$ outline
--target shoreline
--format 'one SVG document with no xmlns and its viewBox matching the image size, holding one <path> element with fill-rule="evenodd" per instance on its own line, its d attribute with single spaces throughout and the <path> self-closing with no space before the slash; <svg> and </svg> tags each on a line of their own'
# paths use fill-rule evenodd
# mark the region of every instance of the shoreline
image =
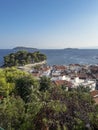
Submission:
<svg viewBox="0 0 98 130">
<path fill-rule="evenodd" d="M 37 65 L 42 65 L 47 63 L 47 61 L 45 60 L 41 62 L 36 63 L 38 62 L 30 64 L 29 64 L 22 66 L 18 66 L 17 68 L 28 72 L 29 71 L 33 68 L 32 67 L 36 66 Z"/>
</svg>

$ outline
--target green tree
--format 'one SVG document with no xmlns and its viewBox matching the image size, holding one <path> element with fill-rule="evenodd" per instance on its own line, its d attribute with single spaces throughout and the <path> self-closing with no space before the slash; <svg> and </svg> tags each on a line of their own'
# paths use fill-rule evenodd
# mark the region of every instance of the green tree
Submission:
<svg viewBox="0 0 98 130">
<path fill-rule="evenodd" d="M 19 51 L 15 53 L 10 53 L 10 54 L 4 57 L 4 66 L 7 67 L 15 66 L 19 65 L 23 65 L 31 63 L 38 62 L 46 60 L 46 56 L 45 55 L 40 53 L 41 52 L 35 52 L 31 53 L 26 51 Z"/>
<path fill-rule="evenodd" d="M 52 128 L 58 127 L 57 128 L 61 127 L 60 125 L 60 121 L 59 116 L 65 112 L 66 110 L 66 105 L 62 102 L 58 100 L 53 99 L 52 95 L 51 95 L 50 91 L 41 92 L 37 89 L 34 89 L 32 94 L 31 103 L 30 101 L 28 107 L 29 119 L 30 119 L 34 122 L 32 123 L 33 125 L 34 130 L 42 130 L 40 129 L 45 130 L 52 130 Z"/>
<path fill-rule="evenodd" d="M 12 67 L 10 68 L 8 67 L 4 69 L 3 72 L 6 78 L 7 82 L 11 83 L 15 83 L 15 80 L 19 77 L 28 75 L 29 74 L 25 72 L 15 68 L 16 67 Z"/>
<path fill-rule="evenodd" d="M 11 83 L 7 82 L 6 77 L 4 71 L 5 70 L 0 70 L 1 74 L 0 72 L 0 94 L 1 96 L 5 96 L 9 95 L 14 88 L 14 83 Z"/>
<path fill-rule="evenodd" d="M 25 110 L 24 103 L 21 98 L 17 97 L 18 98 L 12 97 L 7 97 L 6 99 L 5 97 L 0 105 L 0 126 L 6 130 L 18 130 L 16 129 L 20 130 L 19 129 L 25 118 L 24 116 L 25 114 Z"/>
<path fill-rule="evenodd" d="M 50 78 L 49 78 L 45 76 L 44 76 L 40 78 L 40 84 L 39 89 L 40 91 L 44 91 L 48 90 L 51 86 L 51 82 Z"/>
<path fill-rule="evenodd" d="M 20 77 L 16 79 L 15 88 L 17 95 L 18 95 L 26 102 L 30 100 L 32 92 L 32 90 L 34 87 L 35 86 L 39 85 L 38 84 L 38 83 L 33 77 L 29 76 L 23 76 L 21 77 Z"/>
</svg>

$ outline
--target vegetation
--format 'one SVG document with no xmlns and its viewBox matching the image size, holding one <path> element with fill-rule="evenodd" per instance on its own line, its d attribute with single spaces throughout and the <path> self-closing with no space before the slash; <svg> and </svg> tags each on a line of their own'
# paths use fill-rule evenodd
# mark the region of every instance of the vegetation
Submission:
<svg viewBox="0 0 98 130">
<path fill-rule="evenodd" d="M 89 93 L 89 91 L 80 86 L 78 89 L 74 89 L 69 91 L 67 91 L 61 87 L 56 87 L 52 85 L 50 79 L 45 77 L 43 77 L 39 80 L 35 80 L 32 76 L 15 68 L 7 68 L 3 69 L 0 69 L 0 129 L 9 130 L 97 130 L 98 128 L 98 105 L 95 104 L 92 98 Z"/>
<path fill-rule="evenodd" d="M 46 60 L 46 56 L 38 51 L 36 52 L 30 53 L 32 52 L 23 51 L 19 51 L 15 53 L 12 53 L 4 57 L 4 66 L 7 67 L 15 66 L 28 64 L 32 63 L 39 62 Z"/>
</svg>

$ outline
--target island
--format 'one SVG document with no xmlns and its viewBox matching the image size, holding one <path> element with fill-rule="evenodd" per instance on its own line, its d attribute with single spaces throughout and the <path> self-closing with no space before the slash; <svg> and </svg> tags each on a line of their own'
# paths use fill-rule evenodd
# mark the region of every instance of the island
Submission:
<svg viewBox="0 0 98 130">
<path fill-rule="evenodd" d="M 16 51 L 24 50 L 28 51 L 32 51 L 39 50 L 37 48 L 27 47 L 19 46 L 12 49 Z"/>
<path fill-rule="evenodd" d="M 16 51 L 18 52 L 8 54 L 8 55 L 4 57 L 4 63 L 3 67 L 8 67 L 17 66 L 21 66 L 29 64 L 33 64 L 45 61 L 47 59 L 46 55 L 41 53 L 38 51 L 33 52 L 33 53 L 25 51 Z"/>
<path fill-rule="evenodd" d="M 80 48 L 64 48 L 64 50 L 78 50 Z"/>
</svg>

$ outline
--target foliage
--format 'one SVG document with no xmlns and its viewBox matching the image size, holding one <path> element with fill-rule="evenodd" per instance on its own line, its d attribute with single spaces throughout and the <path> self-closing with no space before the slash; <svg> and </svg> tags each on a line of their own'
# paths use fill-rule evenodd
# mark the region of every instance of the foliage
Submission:
<svg viewBox="0 0 98 130">
<path fill-rule="evenodd" d="M 44 76 L 40 78 L 40 84 L 39 89 L 40 91 L 44 91 L 48 90 L 51 86 L 51 82 L 50 78 L 49 78 L 45 76 Z"/>
<path fill-rule="evenodd" d="M 6 68 L 4 69 L 0 69 L 0 127 L 5 129 L 6 130 L 85 130 L 89 129 L 93 130 L 98 129 L 98 105 L 95 104 L 88 90 L 89 89 L 84 89 L 81 85 L 78 89 L 74 89 L 69 91 L 65 91 L 65 88 L 52 86 L 50 78 L 45 77 L 41 77 L 40 81 L 35 79 L 27 73 L 25 73 L 15 68 Z"/>
<path fill-rule="evenodd" d="M 30 97 L 32 93 L 32 91 L 34 86 L 37 86 L 38 83 L 33 77 L 29 76 L 23 76 L 18 78 L 17 78 L 15 82 L 15 88 L 17 95 L 19 95 L 25 102 L 29 101 L 31 97 Z"/>
<path fill-rule="evenodd" d="M 32 63 L 39 62 L 46 60 L 46 56 L 38 51 L 36 52 L 31 53 L 26 51 L 19 51 L 15 53 L 12 53 L 4 57 L 4 66 L 7 67 L 15 66 L 28 64 Z"/>
<path fill-rule="evenodd" d="M 6 130 L 15 130 L 19 129 L 24 119 L 25 110 L 24 105 L 25 105 L 21 98 L 17 97 L 18 98 L 12 97 L 7 97 L 6 99 L 5 97 L 0 105 L 0 126 Z"/>
<path fill-rule="evenodd" d="M 6 96 L 8 95 L 14 90 L 15 86 L 15 82 L 17 78 L 24 76 L 28 76 L 28 73 L 26 73 L 17 69 L 13 67 L 11 68 L 0 69 L 0 95 L 5 97 Z"/>
<path fill-rule="evenodd" d="M 8 67 L 4 69 L 3 72 L 6 78 L 7 82 L 11 83 L 15 83 L 15 80 L 19 77 L 25 76 L 29 74 L 25 72 L 15 68 L 15 67 L 8 68 L 10 67 Z"/>
<path fill-rule="evenodd" d="M 47 91 L 43 92 L 42 90 L 40 98 L 39 98 L 41 103 L 42 101 L 42 106 L 40 110 L 36 116 L 35 115 L 35 120 L 34 122 L 35 126 L 35 130 L 38 130 L 42 128 L 43 130 L 47 128 L 47 129 L 52 130 L 58 130 L 58 129 L 62 130 L 66 129 L 71 130 L 80 130 L 85 129 L 83 130 L 89 129 L 98 128 L 97 123 L 98 117 L 95 115 L 98 115 L 98 111 L 97 109 L 96 111 L 95 105 L 91 96 L 86 92 L 80 93 L 76 90 L 77 91 L 67 91 L 69 92 L 63 91 L 59 88 L 52 87 L 52 88 Z M 92 118 L 90 118 L 90 113 L 92 113 Z M 97 114 L 95 114 L 96 112 Z M 89 127 L 91 128 L 88 128 Z"/>
</svg>

